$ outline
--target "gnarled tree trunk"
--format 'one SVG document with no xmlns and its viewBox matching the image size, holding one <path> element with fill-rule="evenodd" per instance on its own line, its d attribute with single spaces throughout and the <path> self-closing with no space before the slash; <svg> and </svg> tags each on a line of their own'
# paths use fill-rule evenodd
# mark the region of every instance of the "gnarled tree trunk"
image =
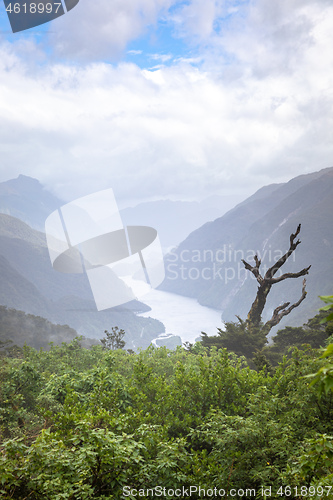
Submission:
<svg viewBox="0 0 333 500">
<path fill-rule="evenodd" d="M 252 272 L 259 284 L 256 297 L 247 316 L 247 325 L 248 331 L 253 333 L 260 328 L 262 313 L 265 306 L 267 297 L 273 285 L 289 278 L 296 278 L 307 275 L 311 266 L 307 267 L 296 273 L 286 273 L 278 277 L 274 277 L 277 272 L 292 254 L 300 243 L 300 239 L 296 239 L 300 232 L 301 224 L 299 224 L 295 233 L 290 235 L 290 245 L 288 250 L 273 266 L 269 268 L 264 276 L 261 276 L 260 271 L 261 260 L 255 254 L 255 266 L 252 266 L 244 260 L 242 261 L 246 269 Z M 293 309 L 299 306 L 306 296 L 306 280 L 304 277 L 301 298 L 291 306 L 289 302 L 277 307 L 274 311 L 271 319 L 265 323 L 263 328 L 267 336 L 272 327 L 278 324 L 284 316 L 288 315 Z"/>
</svg>

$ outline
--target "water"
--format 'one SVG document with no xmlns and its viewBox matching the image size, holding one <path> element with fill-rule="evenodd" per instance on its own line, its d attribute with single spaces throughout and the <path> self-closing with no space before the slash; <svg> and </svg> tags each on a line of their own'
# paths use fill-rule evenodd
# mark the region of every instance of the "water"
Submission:
<svg viewBox="0 0 333 500">
<path fill-rule="evenodd" d="M 183 342 L 189 342 L 194 343 L 195 339 L 199 337 L 202 331 L 210 335 L 216 335 L 218 327 L 223 328 L 223 324 L 221 320 L 221 312 L 207 307 L 202 306 L 194 299 L 185 297 L 171 293 L 152 289 L 148 293 L 140 297 L 141 301 L 151 307 L 151 311 L 139 315 L 145 317 L 149 317 L 160 320 L 165 326 L 166 333 L 180 336 Z"/>
</svg>

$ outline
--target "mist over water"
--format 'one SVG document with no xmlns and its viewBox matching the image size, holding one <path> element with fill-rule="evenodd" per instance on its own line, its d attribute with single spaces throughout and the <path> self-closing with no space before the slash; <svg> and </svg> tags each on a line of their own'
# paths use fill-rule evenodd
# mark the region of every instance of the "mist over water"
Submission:
<svg viewBox="0 0 333 500">
<path fill-rule="evenodd" d="M 160 320 L 165 326 L 165 332 L 180 336 L 183 342 L 187 341 L 193 343 L 197 337 L 199 337 L 202 331 L 210 335 L 216 335 L 218 327 L 223 329 L 223 324 L 221 320 L 221 312 L 213 309 L 202 306 L 194 299 L 154 289 L 150 289 L 147 293 L 139 299 L 150 307 L 151 311 L 140 314 L 140 316 L 149 317 Z"/>
</svg>

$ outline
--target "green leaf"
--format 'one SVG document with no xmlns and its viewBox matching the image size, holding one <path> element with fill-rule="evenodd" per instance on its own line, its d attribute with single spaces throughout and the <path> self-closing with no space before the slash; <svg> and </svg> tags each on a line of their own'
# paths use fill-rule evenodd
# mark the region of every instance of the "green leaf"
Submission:
<svg viewBox="0 0 333 500">
<path fill-rule="evenodd" d="M 321 357 L 322 358 L 327 358 L 325 357 L 333 356 L 333 344 L 329 344 L 329 345 L 324 352 Z"/>
</svg>

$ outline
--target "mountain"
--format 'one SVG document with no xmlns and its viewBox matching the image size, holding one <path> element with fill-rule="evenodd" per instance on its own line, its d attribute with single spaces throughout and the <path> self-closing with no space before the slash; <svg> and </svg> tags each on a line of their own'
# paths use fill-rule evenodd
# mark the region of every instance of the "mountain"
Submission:
<svg viewBox="0 0 333 500">
<path fill-rule="evenodd" d="M 10 264 L 20 275 L 34 284 L 42 295 L 47 299 L 55 301 L 61 298 L 65 295 L 73 295 L 88 300 L 92 300 L 92 296 L 85 275 L 81 274 L 65 274 L 54 271 L 51 265 L 46 241 L 45 234 L 33 229 L 25 223 L 18 219 L 8 215 L 0 214 L 0 254 L 7 259 Z"/>
<path fill-rule="evenodd" d="M 120 211 L 123 223 L 126 225 L 145 225 L 150 226 L 156 229 L 158 233 L 162 248 L 166 250 L 176 246 L 188 236 L 193 231 L 208 221 L 214 220 L 222 215 L 235 205 L 237 201 L 234 196 L 213 196 L 200 202 L 161 200 L 150 202 L 141 203 L 134 207 L 124 209 Z"/>
<path fill-rule="evenodd" d="M 206 222 L 222 215 L 235 205 L 240 198 L 235 200 L 234 196 L 229 195 L 225 196 L 213 196 L 200 202 L 194 202 L 163 200 L 141 203 L 134 207 L 125 208 L 120 211 L 124 225 L 144 225 L 153 227 L 158 231 L 162 246 L 166 249 L 176 246 L 194 230 Z M 20 175 L 16 178 L 0 183 L 0 212 L 17 218 L 26 223 L 31 227 L 40 231 L 44 231 L 45 220 L 52 212 L 64 204 L 64 201 L 58 198 L 45 189 L 38 180 L 24 175 Z"/>
<path fill-rule="evenodd" d="M 148 346 L 151 340 L 164 331 L 164 326 L 159 321 L 137 316 L 137 312 L 146 312 L 150 308 L 137 301 L 101 312 L 97 311 L 88 280 L 85 274 L 64 274 L 54 271 L 51 265 L 44 230 L 45 220 L 51 212 L 63 205 L 63 201 L 51 194 L 35 179 L 20 174 L 18 178 L 7 181 L 0 184 L 0 304 L 12 308 L 21 310 L 32 315 L 42 316 L 55 323 L 68 324 L 81 335 L 98 338 L 102 337 L 105 330 L 117 325 L 126 331 L 128 347 Z"/>
<path fill-rule="evenodd" d="M 49 343 L 53 342 L 58 344 L 62 342 L 69 342 L 79 335 L 75 330 L 66 325 L 57 325 L 50 322 L 43 317 L 27 314 L 22 311 L 0 306 L 0 346 L 3 341 L 6 345 L 6 339 L 10 339 L 12 343 L 8 344 L 9 349 L 13 344 L 21 347 L 26 344 L 37 349 L 41 348 L 47 348 Z M 88 347 L 99 342 L 93 339 L 83 339 L 82 342 L 84 346 Z"/>
<path fill-rule="evenodd" d="M 49 313 L 48 301 L 43 297 L 36 287 L 28 280 L 18 273 L 4 257 L 0 254 L 0 274 L 1 278 L 0 283 L 0 303 L 9 307 L 26 311 L 32 314 L 38 314 L 46 317 Z"/>
<path fill-rule="evenodd" d="M 52 195 L 35 179 L 21 175 L 16 179 L 0 183 L 0 304 L 23 311 L 31 315 L 41 316 L 54 323 L 66 324 L 84 336 L 100 338 L 105 330 L 117 325 L 125 330 L 128 347 L 146 347 L 152 339 L 164 332 L 164 325 L 156 320 L 141 317 L 136 314 L 150 309 L 140 302 L 136 301 L 105 311 L 97 312 L 86 275 L 64 274 L 55 271 L 51 266 L 44 231 L 45 219 L 64 202 Z M 160 233 L 162 245 L 169 247 L 174 245 L 202 223 L 223 213 L 233 204 L 232 197 L 212 197 L 202 202 L 182 202 L 160 201 L 141 204 L 134 208 L 125 209 L 122 213 L 123 222 L 128 225 L 147 225 L 156 228 Z"/>
<path fill-rule="evenodd" d="M 54 270 L 51 265 L 44 233 L 34 230 L 25 223 L 18 219 L 6 214 L 0 214 L 0 304 L 5 306 L 23 311 L 30 314 L 43 317 L 53 323 L 60 324 L 66 324 L 85 337 L 98 338 L 103 337 L 104 330 L 116 325 L 126 331 L 127 348 L 147 347 L 153 338 L 164 332 L 164 325 L 156 320 L 136 316 L 136 312 L 147 312 L 147 306 L 135 301 L 126 305 L 98 312 L 96 308 L 88 280 L 85 274 L 63 274 Z"/>
<path fill-rule="evenodd" d="M 0 183 L 0 212 L 18 218 L 33 228 L 44 232 L 44 227 L 45 221 L 48 216 L 52 212 L 63 205 L 63 201 L 54 196 L 43 187 L 38 180 L 24 175 L 19 175 L 18 178 L 9 180 L 5 182 Z"/>
<path fill-rule="evenodd" d="M 311 269 L 307 279 L 307 288 L 308 294 L 306 300 L 285 319 L 283 324 L 299 324 L 315 314 L 317 308 L 321 306 L 319 295 L 332 294 L 333 248 L 333 167 L 321 171 L 297 177 L 286 183 L 266 186 L 221 217 L 204 225 L 192 233 L 173 251 L 166 256 L 166 278 L 160 288 L 167 291 L 195 298 L 202 304 L 222 311 L 223 321 L 234 321 L 237 314 L 244 319 L 256 295 L 257 283 L 251 274 L 244 269 L 241 258 L 253 264 L 254 253 L 258 253 L 262 260 L 261 268 L 264 273 L 289 247 L 289 236 L 296 230 L 298 223 L 302 224 L 300 238 L 302 243 L 283 267 L 282 271 L 296 272 L 311 264 Z M 273 286 L 266 305 L 264 320 L 269 319 L 275 307 L 287 301 L 296 302 L 301 295 L 302 279 L 289 279 Z"/>
</svg>

